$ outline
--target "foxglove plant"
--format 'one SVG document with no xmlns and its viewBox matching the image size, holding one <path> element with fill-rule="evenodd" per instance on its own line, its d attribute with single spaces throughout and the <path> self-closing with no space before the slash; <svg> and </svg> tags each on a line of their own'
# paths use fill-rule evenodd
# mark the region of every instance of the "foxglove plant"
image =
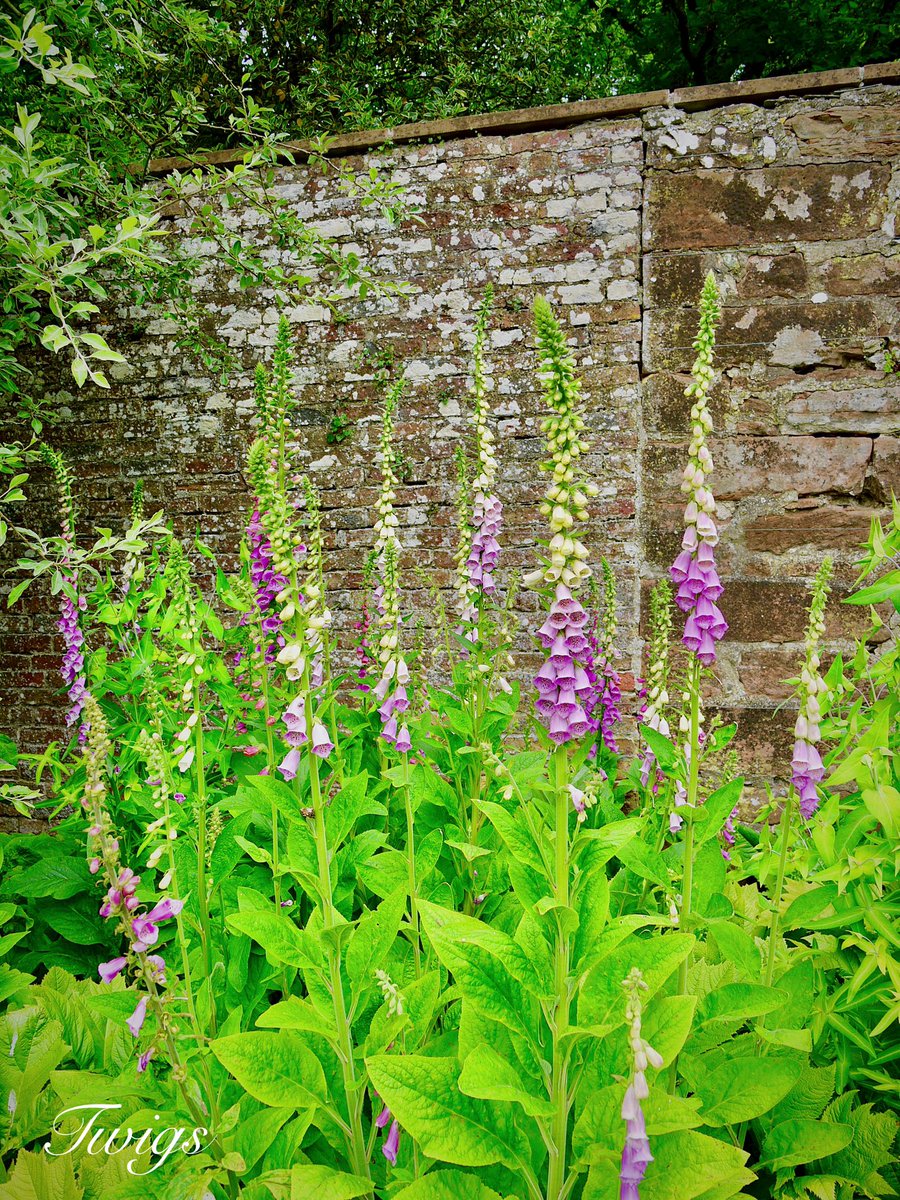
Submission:
<svg viewBox="0 0 900 1200">
<path fill-rule="evenodd" d="M 471 516 L 461 524 L 461 538 L 458 556 L 460 567 L 460 613 L 465 637 L 474 643 L 479 637 L 480 598 L 493 596 L 497 590 L 494 576 L 500 549 L 498 538 L 502 522 L 502 506 L 495 488 L 497 468 L 493 436 L 488 426 L 489 408 L 484 353 L 493 302 L 493 291 L 489 284 L 478 314 L 472 358 L 472 384 L 471 389 L 473 437 L 477 469 L 472 483 L 462 490 L 465 495 L 473 494 Z"/>
<path fill-rule="evenodd" d="M 685 395 L 692 400 L 689 461 L 685 469 L 681 490 L 690 496 L 684 514 L 685 531 L 681 550 L 669 572 L 677 588 L 674 602 L 687 615 L 682 640 L 690 655 L 684 696 L 685 704 L 679 728 L 687 774 L 686 784 L 676 783 L 675 803 L 670 826 L 673 832 L 685 825 L 683 851 L 682 924 L 688 923 L 692 910 L 694 841 L 693 815 L 698 803 L 700 758 L 703 742 L 701 700 L 701 671 L 715 662 L 715 645 L 728 628 L 716 603 L 723 591 L 715 566 L 714 548 L 719 538 L 715 521 L 715 500 L 707 484 L 714 465 L 706 440 L 713 426 L 707 399 L 714 377 L 713 362 L 716 329 L 720 316 L 717 285 L 712 273 L 707 274 L 702 291 L 698 332 L 694 342 L 696 356 Z M 688 959 L 681 964 L 680 991 L 686 987 Z M 676 809 L 683 808 L 684 818 Z"/>
<path fill-rule="evenodd" d="M 626 1123 L 626 1135 L 620 1167 L 620 1200 L 639 1200 L 639 1187 L 649 1163 L 653 1161 L 641 1103 L 650 1095 L 645 1073 L 649 1065 L 658 1070 L 663 1066 L 663 1059 L 642 1036 L 642 1011 L 641 990 L 646 990 L 647 986 L 639 969 L 633 967 L 628 976 L 622 983 L 627 995 L 626 1018 L 632 1073 L 624 1098 L 621 1112 L 622 1118 Z"/>
<path fill-rule="evenodd" d="M 378 582 L 375 591 L 378 614 L 376 625 L 378 632 L 377 656 L 381 675 L 373 691 L 380 703 L 379 714 L 382 724 L 382 738 L 403 755 L 411 749 L 409 730 L 404 717 L 410 703 L 407 692 L 410 676 L 407 663 L 400 649 L 402 623 L 400 609 L 399 576 L 399 559 L 401 547 L 397 531 L 400 522 L 394 508 L 398 478 L 396 474 L 396 453 L 393 443 L 395 413 L 403 391 L 402 381 L 387 390 L 383 407 L 380 446 L 381 486 L 376 508 L 374 558 Z"/>
<path fill-rule="evenodd" d="M 588 448 L 581 436 L 586 424 L 579 408 L 580 390 L 571 356 L 547 301 L 539 297 L 535 300 L 535 322 L 545 399 L 552 412 L 541 422 L 550 457 L 540 467 L 552 475 L 540 512 L 549 522 L 551 533 L 548 550 L 541 567 L 525 576 L 524 585 L 552 595 L 549 613 L 536 634 L 548 656 L 534 680 L 539 693 L 535 708 L 547 727 L 551 740 L 558 745 L 583 736 L 591 727 L 584 706 L 594 691 L 587 673 L 589 643 L 584 631 L 588 615 L 575 593 L 591 574 L 584 545 L 575 535 L 578 524 L 586 522 L 588 497 L 598 494 L 595 485 L 587 480 L 578 461 Z"/>
<path fill-rule="evenodd" d="M 814 582 L 805 637 L 805 654 L 797 691 L 799 709 L 795 724 L 795 740 L 792 762 L 792 782 L 798 796 L 800 813 L 804 820 L 809 821 L 818 809 L 818 785 L 824 777 L 824 768 L 817 744 L 821 737 L 820 721 L 822 716 L 821 699 L 828 691 L 827 685 L 820 673 L 820 643 L 825 627 L 824 615 L 830 589 L 832 562 L 827 556 L 820 567 Z"/>
<path fill-rule="evenodd" d="M 667 738 L 670 734 L 669 722 L 666 715 L 669 702 L 668 690 L 669 648 L 672 625 L 671 602 L 671 590 L 667 581 L 661 578 L 650 593 L 649 641 L 646 698 L 640 714 L 641 724 Z M 647 745 L 642 759 L 640 773 L 642 787 L 648 786 L 655 759 L 652 749 Z M 659 768 L 654 786 L 659 782 Z"/>
<path fill-rule="evenodd" d="M 795 726 L 795 740 L 792 764 L 792 777 L 781 815 L 780 848 L 768 942 L 768 951 L 765 980 L 771 986 L 774 975 L 784 884 L 791 834 L 793 802 L 796 794 L 802 819 L 808 822 L 817 810 L 819 801 L 818 786 L 824 776 L 824 767 L 817 745 L 821 737 L 822 699 L 827 695 L 828 687 L 820 672 L 821 659 L 820 644 L 825 627 L 825 612 L 830 592 L 830 582 L 833 570 L 832 559 L 825 557 L 812 584 L 804 644 L 804 657 L 796 687 L 798 710 Z"/>
<path fill-rule="evenodd" d="M 90 822 L 88 830 L 88 853 L 91 872 L 101 877 L 107 890 L 99 915 L 116 922 L 117 931 L 127 940 L 126 954 L 99 964 L 98 972 L 102 982 L 109 983 L 123 973 L 132 975 L 144 986 L 134 1010 L 125 1023 L 136 1040 L 140 1037 L 149 1005 L 157 1018 L 157 1031 L 154 1040 L 138 1058 L 137 1071 L 145 1071 L 161 1040 L 165 1042 L 172 1066 L 177 1067 L 180 1062 L 173 1021 L 165 999 L 166 967 L 164 959 L 153 950 L 159 940 L 159 923 L 179 916 L 183 901 L 165 897 L 145 912 L 136 894 L 141 878 L 121 862 L 119 842 L 105 804 L 107 760 L 112 750 L 105 718 L 98 703 L 88 694 L 85 701 L 87 736 L 84 755 L 85 781 L 82 803 Z"/>
<path fill-rule="evenodd" d="M 80 614 L 87 608 L 87 600 L 78 590 L 79 577 L 77 568 L 72 562 L 75 545 L 76 513 L 69 472 L 62 455 L 42 442 L 41 454 L 53 473 L 57 489 L 61 524 L 62 557 L 59 570 L 61 582 L 59 628 L 63 636 L 65 647 L 61 670 L 71 707 L 66 715 L 66 726 L 71 726 L 78 722 L 87 698 L 84 653 L 84 636 L 79 623 Z M 86 731 L 83 726 L 79 734 L 79 741 L 83 743 Z"/>
<path fill-rule="evenodd" d="M 613 754 L 619 753 L 615 737 L 615 729 L 620 720 L 621 688 L 619 674 L 615 667 L 616 652 L 615 643 L 617 627 L 615 578 L 608 562 L 604 557 L 601 561 L 603 581 L 602 611 L 600 615 L 596 670 L 598 675 L 599 689 L 598 702 L 601 709 L 600 727 L 603 744 Z"/>
</svg>

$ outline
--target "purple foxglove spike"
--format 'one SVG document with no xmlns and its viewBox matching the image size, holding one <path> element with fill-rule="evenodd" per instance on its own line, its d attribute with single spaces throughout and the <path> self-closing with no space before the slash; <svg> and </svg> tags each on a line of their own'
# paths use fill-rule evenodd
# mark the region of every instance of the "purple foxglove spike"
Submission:
<svg viewBox="0 0 900 1200">
<path fill-rule="evenodd" d="M 111 983 L 124 969 L 127 963 L 127 958 L 123 956 L 98 964 L 98 973 L 101 979 L 105 983 Z"/>
<path fill-rule="evenodd" d="M 391 1125 L 388 1135 L 382 1147 L 382 1152 L 384 1156 L 392 1165 L 396 1164 L 398 1154 L 400 1137 L 400 1126 L 395 1119 Z"/>
<path fill-rule="evenodd" d="M 142 1028 L 145 1020 L 148 998 L 145 994 L 140 999 L 133 1013 L 126 1021 L 127 1026 L 135 1038 L 139 1037 Z"/>
<path fill-rule="evenodd" d="M 281 763 L 277 768 L 285 780 L 289 782 L 295 778 L 300 764 L 300 751 L 295 747 L 290 750 Z"/>
</svg>

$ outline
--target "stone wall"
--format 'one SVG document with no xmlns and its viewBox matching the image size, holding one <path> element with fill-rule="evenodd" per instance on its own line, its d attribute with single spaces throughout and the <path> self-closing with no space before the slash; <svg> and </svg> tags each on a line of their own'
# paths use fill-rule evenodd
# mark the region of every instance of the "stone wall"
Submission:
<svg viewBox="0 0 900 1200">
<path fill-rule="evenodd" d="M 838 594 L 850 584 L 857 545 L 900 482 L 900 377 L 883 374 L 884 349 L 899 344 L 900 247 L 894 232 L 900 188 L 900 86 L 808 77 L 779 98 L 773 85 L 718 89 L 636 98 L 633 113 L 580 121 L 578 107 L 510 117 L 506 133 L 470 136 L 473 119 L 434 127 L 444 138 L 349 160 L 354 168 L 387 170 L 422 207 L 418 222 L 393 230 L 340 194 L 331 180 L 297 165 L 280 168 L 278 187 L 298 211 L 388 276 L 410 282 L 405 297 L 349 305 L 339 320 L 313 303 L 290 310 L 297 346 L 298 435 L 304 463 L 324 493 L 333 607 L 348 618 L 356 609 L 377 484 L 378 358 L 387 352 L 408 381 L 397 430 L 405 467 L 399 498 L 409 606 L 429 628 L 434 618 L 421 575 L 447 589 L 452 583 L 454 450 L 466 427 L 465 391 L 475 312 L 486 282 L 494 283 L 498 302 L 490 352 L 506 517 L 501 576 L 532 563 L 542 476 L 531 303 L 537 291 L 549 296 L 570 339 L 582 378 L 592 445 L 588 466 L 601 488 L 586 541 L 614 564 L 619 582 L 622 664 L 628 683 L 639 673 L 647 589 L 672 559 L 680 530 L 687 419 L 684 392 L 702 275 L 715 270 L 724 297 L 715 391 L 714 485 L 722 526 L 723 609 L 731 625 L 716 672 L 716 701 L 726 717 L 737 716 L 746 764 L 758 776 L 783 773 L 791 721 L 775 714 L 802 643 L 807 582 L 826 549 L 836 556 Z M 105 333 L 129 355 L 110 392 L 68 390 L 49 357 L 39 365 L 62 418 L 53 435 L 76 467 L 78 498 L 86 520 L 114 526 L 125 516 L 134 479 L 145 478 L 149 510 L 162 506 L 185 534 L 197 529 L 226 559 L 233 554 L 248 500 L 241 468 L 252 431 L 250 381 L 254 363 L 271 355 L 278 313 L 267 299 L 242 293 L 208 248 L 197 288 L 242 365 L 224 388 L 178 347 L 175 325 L 138 310 L 116 315 Z M 40 749 L 58 728 L 57 648 L 49 637 L 51 601 L 34 591 L 3 620 L 2 724 L 27 749 Z M 833 648 L 847 647 L 866 624 L 864 613 L 833 604 L 828 634 Z M 524 671 L 533 596 L 520 596 Z M 328 431 L 337 413 L 349 420 L 350 439 L 334 445 Z M 266 232 L 238 211 L 232 220 L 266 245 Z M 170 237 L 185 238 L 186 220 L 175 212 L 167 221 Z"/>
</svg>

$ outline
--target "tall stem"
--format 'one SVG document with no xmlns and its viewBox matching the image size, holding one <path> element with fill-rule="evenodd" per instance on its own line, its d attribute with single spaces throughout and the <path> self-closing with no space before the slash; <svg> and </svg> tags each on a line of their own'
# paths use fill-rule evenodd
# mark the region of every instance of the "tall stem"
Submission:
<svg viewBox="0 0 900 1200">
<path fill-rule="evenodd" d="M 407 836 L 407 858 L 410 919 L 415 966 L 415 975 L 417 979 L 421 977 L 421 946 L 419 917 L 417 899 L 417 884 L 415 859 L 414 818 L 412 807 L 410 790 L 408 752 L 402 752 L 402 788 L 406 820 Z"/>
<path fill-rule="evenodd" d="M 700 702 L 700 664 L 696 657 L 692 657 L 688 677 L 690 701 L 689 759 L 683 847 L 683 866 L 681 924 L 682 928 L 689 926 L 692 914 L 693 873 L 694 859 L 694 814 L 698 798 L 700 747 L 699 742 L 700 724 L 699 720 Z M 679 968 L 678 993 L 686 995 L 691 955 L 686 955 Z M 677 1080 L 678 1055 L 672 1062 L 669 1078 L 669 1092 L 674 1093 Z"/>
<path fill-rule="evenodd" d="M 328 937 L 327 942 L 331 992 L 337 1036 L 337 1050 L 341 1065 L 350 1134 L 348 1141 L 348 1153 L 353 1173 L 367 1178 L 371 1177 L 362 1126 L 362 1110 L 364 1090 L 357 1082 L 351 1028 L 348 1020 L 343 985 L 340 950 L 332 939 Z M 310 748 L 308 756 L 311 797 L 313 810 L 319 881 L 325 932 L 330 933 L 337 923 L 331 883 L 330 858 L 319 774 L 319 760 Z M 312 703 L 307 689 L 305 703 L 307 729 L 311 730 L 313 725 Z"/>
<path fill-rule="evenodd" d="M 197 718 L 194 727 L 195 773 L 197 804 L 198 851 L 197 874 L 197 883 L 201 938 L 205 978 L 209 981 L 212 971 L 212 955 L 211 928 L 207 882 L 207 801 L 205 781 L 204 738 L 202 723 L 200 688 L 196 681 L 193 686 L 193 710 Z M 214 1037 L 217 1029 L 215 999 L 210 988 L 210 1031 Z"/>
<path fill-rule="evenodd" d="M 554 1109 L 549 1155 L 546 1200 L 561 1200 L 565 1193 L 566 1165 L 565 1161 L 568 1126 L 568 1050 L 561 1042 L 568 1030 L 570 1013 L 569 974 L 570 941 L 560 925 L 557 930 L 554 959 L 554 967 L 556 999 L 552 1027 L 552 1058 L 551 1103 Z M 569 903 L 569 848 L 568 827 L 570 803 L 568 792 L 568 757 L 564 746 L 558 746 L 554 753 L 555 819 L 555 857 L 554 886 L 557 903 L 567 908 Z"/>
<path fill-rule="evenodd" d="M 271 711 L 269 680 L 269 667 L 266 661 L 265 632 L 260 621 L 258 625 L 258 633 L 260 640 L 260 677 L 267 743 L 267 766 L 270 771 L 275 769 L 275 750 L 273 729 L 270 723 Z M 277 805 L 273 801 L 271 808 L 272 838 L 272 861 L 275 909 L 280 911 L 282 897 L 279 870 L 279 817 Z"/>
<path fill-rule="evenodd" d="M 768 955 L 764 982 L 766 986 L 771 986 L 773 982 L 776 956 L 780 933 L 781 908 L 789 845 L 794 787 L 790 785 L 781 816 L 780 833 L 781 844 L 774 896 L 774 904 L 768 940 Z"/>
</svg>

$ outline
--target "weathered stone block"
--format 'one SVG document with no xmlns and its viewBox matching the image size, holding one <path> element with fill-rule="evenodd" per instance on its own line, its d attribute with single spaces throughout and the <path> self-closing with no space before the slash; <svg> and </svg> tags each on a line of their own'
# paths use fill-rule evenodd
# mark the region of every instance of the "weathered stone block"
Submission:
<svg viewBox="0 0 900 1200">
<path fill-rule="evenodd" d="M 660 250 L 676 250 L 709 247 L 751 246 L 782 241 L 816 241 L 867 236 L 880 228 L 888 209 L 889 168 L 881 165 L 852 164 L 845 166 L 774 167 L 767 169 L 743 171 L 717 169 L 690 173 L 660 172 L 649 177 L 644 244 Z"/>
</svg>

